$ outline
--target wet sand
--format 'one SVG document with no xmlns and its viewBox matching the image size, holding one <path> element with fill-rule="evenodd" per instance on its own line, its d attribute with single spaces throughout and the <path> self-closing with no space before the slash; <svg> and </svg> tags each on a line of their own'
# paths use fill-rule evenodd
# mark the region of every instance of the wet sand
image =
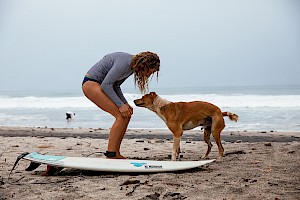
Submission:
<svg viewBox="0 0 300 200">
<path fill-rule="evenodd" d="M 300 199 L 300 133 L 294 132 L 289 133 L 283 132 L 258 132 L 238 131 L 232 132 L 224 131 L 221 137 L 225 151 L 223 161 L 214 163 L 198 168 L 181 172 L 143 174 L 95 172 L 71 169 L 66 169 L 52 176 L 41 176 L 47 166 L 41 166 L 31 173 L 23 170 L 29 165 L 29 161 L 21 160 L 8 180 L 9 173 L 18 155 L 24 152 L 37 152 L 54 155 L 102 157 L 103 155 L 97 152 L 106 150 L 107 141 L 109 130 L 105 129 L 62 129 L 40 128 L 8 127 L 0 127 L 0 199 L 132 199 L 238 199 Z M 121 149 L 124 156 L 134 159 L 169 160 L 172 147 L 172 136 L 169 130 L 155 130 L 137 129 L 127 131 Z M 203 141 L 202 131 L 198 130 L 185 132 L 181 142 L 181 160 L 199 160 L 206 150 L 207 146 Z M 213 159 L 217 158 L 217 147 L 212 138 L 213 146 L 209 158 Z"/>
</svg>

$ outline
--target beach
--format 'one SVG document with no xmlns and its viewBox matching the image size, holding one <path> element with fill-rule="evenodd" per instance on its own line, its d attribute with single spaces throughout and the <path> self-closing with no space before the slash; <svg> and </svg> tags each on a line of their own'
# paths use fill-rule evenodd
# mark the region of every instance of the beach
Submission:
<svg viewBox="0 0 300 200">
<path fill-rule="evenodd" d="M 143 174 L 96 172 L 72 169 L 65 169 L 51 176 L 43 176 L 46 166 L 41 166 L 32 172 L 28 172 L 24 170 L 30 163 L 22 159 L 9 177 L 10 171 L 18 155 L 25 152 L 38 152 L 43 154 L 68 156 L 103 157 L 101 153 L 106 150 L 109 129 L 27 127 L 3 126 L 0 129 L 0 199 L 134 199 L 234 199 L 300 199 L 300 174 L 299 170 L 300 164 L 300 132 L 252 131 L 223 131 L 221 135 L 223 146 L 225 150 L 223 160 L 190 170 L 168 173 L 157 173 Z M 122 154 L 130 159 L 170 160 L 172 147 L 172 135 L 168 129 L 128 129 L 121 147 Z M 201 156 L 205 153 L 207 146 L 203 141 L 203 135 L 201 130 L 185 131 L 182 138 L 180 160 L 201 160 Z M 212 137 L 213 147 L 208 159 L 216 159 L 218 151 Z"/>
<path fill-rule="evenodd" d="M 300 200 L 300 37 L 300 1 L 119 1 L 100 1 L 0 0 L 0 64 L 1 68 L 0 89 L 0 200 L 184 200 Z M 166 170 L 181 165 L 188 168 L 192 163 L 198 163 L 198 167 L 186 170 L 158 173 L 137 173 L 111 172 L 113 167 L 137 170 Z M 171 161 L 173 145 L 172 129 L 175 135 L 197 125 L 193 130 L 185 131 L 181 138 L 180 151 L 177 161 L 167 162 L 150 162 L 155 161 Z M 111 144 L 109 150 L 119 150 L 120 138 L 124 135 L 125 125 L 127 129 L 121 144 L 121 155 L 129 160 L 121 162 L 108 160 L 103 154 L 108 150 L 109 137 Z M 211 135 L 212 146 L 209 156 L 204 156 L 209 146 L 204 141 L 203 128 L 215 134 L 218 146 Z M 49 167 L 43 164 L 32 170 L 38 163 L 30 164 L 29 158 L 38 159 L 53 164 Z M 65 165 L 82 169 L 64 168 L 48 176 L 45 171 Z M 145 94 L 150 94 L 152 104 L 138 102 Z M 224 158 L 218 160 L 220 143 L 224 146 Z M 108 171 L 90 171 L 100 166 Z M 204 161 L 203 157 L 210 160 L 206 162 L 181 162 L 186 161 Z M 110 136 L 111 127 L 117 128 Z M 113 151 L 105 155 L 115 155 Z"/>
</svg>

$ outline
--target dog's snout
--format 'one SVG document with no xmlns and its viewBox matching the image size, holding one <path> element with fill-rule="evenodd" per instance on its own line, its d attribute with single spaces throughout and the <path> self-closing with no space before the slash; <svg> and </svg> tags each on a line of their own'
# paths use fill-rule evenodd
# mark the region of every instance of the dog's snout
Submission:
<svg viewBox="0 0 300 200">
<path fill-rule="evenodd" d="M 141 99 L 137 99 L 133 101 L 135 102 L 133 103 L 137 106 L 141 106 L 140 107 L 144 105 L 144 103 Z"/>
</svg>

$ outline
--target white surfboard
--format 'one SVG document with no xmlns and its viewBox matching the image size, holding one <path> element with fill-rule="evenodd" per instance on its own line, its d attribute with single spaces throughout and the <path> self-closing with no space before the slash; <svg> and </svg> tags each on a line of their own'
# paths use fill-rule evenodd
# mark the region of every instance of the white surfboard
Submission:
<svg viewBox="0 0 300 200">
<path fill-rule="evenodd" d="M 165 161 L 143 160 L 117 159 L 112 159 L 89 157 L 70 157 L 62 156 L 44 155 L 34 152 L 22 157 L 27 160 L 32 161 L 32 163 L 45 164 L 49 166 L 87 170 L 96 171 L 119 172 L 167 172 L 172 171 L 185 170 L 195 168 L 212 162 L 215 160 L 191 161 Z"/>
</svg>

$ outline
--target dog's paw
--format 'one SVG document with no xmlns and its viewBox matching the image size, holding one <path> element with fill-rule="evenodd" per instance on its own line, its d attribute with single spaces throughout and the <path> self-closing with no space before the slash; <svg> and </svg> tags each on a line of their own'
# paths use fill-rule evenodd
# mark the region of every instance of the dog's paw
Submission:
<svg viewBox="0 0 300 200">
<path fill-rule="evenodd" d="M 222 161 L 222 157 L 218 157 L 217 162 L 221 162 Z"/>
</svg>

